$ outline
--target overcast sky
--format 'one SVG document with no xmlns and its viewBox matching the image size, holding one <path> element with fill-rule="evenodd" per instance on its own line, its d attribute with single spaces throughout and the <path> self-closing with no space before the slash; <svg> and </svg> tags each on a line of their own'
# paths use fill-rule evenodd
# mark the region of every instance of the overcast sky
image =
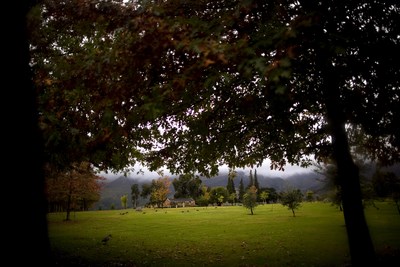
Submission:
<svg viewBox="0 0 400 267">
<path fill-rule="evenodd" d="M 257 168 L 257 174 L 266 176 L 271 177 L 279 177 L 284 178 L 295 174 L 312 171 L 313 167 L 307 168 L 303 168 L 298 166 L 288 165 L 285 166 L 284 171 L 280 171 L 270 170 L 270 161 L 266 160 L 262 166 Z M 158 178 L 160 176 L 155 172 L 150 172 L 147 168 L 137 165 L 132 173 L 128 174 L 128 176 L 138 178 L 143 177 L 143 179 L 149 179 L 149 180 Z M 122 173 L 115 174 L 111 173 L 100 173 L 100 177 L 101 176 L 112 179 L 117 178 L 123 175 Z M 228 168 L 224 166 L 220 167 L 220 172 L 227 172 Z M 249 173 L 250 167 L 245 169 L 237 169 L 237 171 L 243 171 Z M 164 175 L 169 176 L 173 176 L 166 170 L 164 170 Z M 141 168 L 144 173 L 136 174 Z"/>
</svg>

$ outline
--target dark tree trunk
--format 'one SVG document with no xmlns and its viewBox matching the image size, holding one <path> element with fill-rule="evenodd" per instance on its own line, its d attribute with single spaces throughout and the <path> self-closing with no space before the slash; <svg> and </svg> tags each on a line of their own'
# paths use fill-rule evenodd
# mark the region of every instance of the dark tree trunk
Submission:
<svg viewBox="0 0 400 267">
<path fill-rule="evenodd" d="M 65 221 L 70 221 L 71 204 L 71 195 L 72 194 L 68 195 L 67 203 L 66 212 L 66 217 Z"/>
<path fill-rule="evenodd" d="M 330 130 L 330 134 L 332 138 L 333 154 L 333 158 L 337 166 L 339 186 L 341 187 L 343 210 L 349 245 L 352 266 L 375 266 L 376 261 L 376 257 L 373 244 L 366 221 L 364 213 L 364 209 L 362 203 L 362 196 L 359 178 L 359 169 L 355 164 L 352 157 L 345 128 L 345 123 L 344 114 L 340 104 L 340 94 L 338 85 L 335 82 L 335 78 L 330 71 L 331 76 L 326 79 L 326 86 L 325 90 L 328 125 Z"/>
<path fill-rule="evenodd" d="M 26 15 L 35 1 L 10 1 L 5 3 L 8 16 L 6 25 L 3 32 L 5 37 L 3 49 L 6 61 L 3 61 L 3 97 L 5 101 L 3 107 L 7 107 L 3 112 L 2 128 L 4 148 L 3 153 L 5 159 L 3 175 L 6 181 L 3 189 L 10 193 L 7 200 L 3 201 L 4 229 L 2 236 L 7 238 L 3 242 L 5 249 L 2 260 L 3 264 L 9 263 L 14 266 L 50 266 L 50 247 L 47 232 L 47 222 L 46 218 L 47 206 L 44 190 L 43 157 L 43 146 L 38 127 L 36 100 L 29 63 L 30 59 L 26 23 Z"/>
</svg>

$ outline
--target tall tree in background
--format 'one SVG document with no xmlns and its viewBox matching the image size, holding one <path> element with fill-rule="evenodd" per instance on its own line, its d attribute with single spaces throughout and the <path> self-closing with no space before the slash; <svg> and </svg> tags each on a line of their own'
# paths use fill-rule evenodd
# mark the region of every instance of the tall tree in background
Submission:
<svg viewBox="0 0 400 267">
<path fill-rule="evenodd" d="M 271 168 L 283 170 L 286 163 L 308 166 L 313 157 L 318 161 L 332 158 L 337 168 L 352 262 L 354 266 L 368 265 L 375 260 L 374 248 L 364 216 L 358 170 L 352 155 L 355 141 L 372 160 L 378 159 L 386 165 L 399 161 L 400 138 L 397 123 L 400 119 L 399 59 L 393 53 L 398 46 L 400 5 L 393 1 L 374 1 L 367 3 L 359 1 L 238 1 L 189 2 L 175 0 L 130 2 L 126 4 L 112 1 L 47 1 L 36 22 L 31 43 L 36 86 L 40 95 L 41 127 L 45 140 L 46 160 L 62 166 L 71 166 L 71 160 L 92 162 L 99 169 L 121 169 L 136 161 L 147 161 L 151 170 L 164 165 L 173 173 L 199 172 L 207 176 L 217 174 L 219 165 L 228 164 L 230 168 L 260 165 L 267 158 L 271 159 Z"/>
<path fill-rule="evenodd" d="M 172 184 L 174 186 L 175 192 L 174 197 L 177 198 L 186 198 L 191 197 L 195 199 L 196 200 L 202 193 L 202 182 L 199 176 L 194 174 L 195 173 L 186 173 L 188 174 L 183 174 L 179 175 L 179 177 L 173 179 Z"/>
<path fill-rule="evenodd" d="M 208 206 L 210 199 L 210 188 L 204 185 L 203 185 L 201 189 L 202 192 L 198 199 L 196 200 L 196 204 L 202 206 Z"/>
<path fill-rule="evenodd" d="M 230 169 L 228 174 L 228 178 L 227 185 L 226 187 L 229 195 L 234 194 L 236 194 L 235 183 L 234 185 L 234 180 L 237 175 L 236 171 L 232 169 Z"/>
<path fill-rule="evenodd" d="M 252 186 L 254 186 L 254 180 L 253 176 L 252 169 L 250 169 L 249 174 L 249 182 L 247 186 L 246 185 L 246 189 L 248 189 Z"/>
<path fill-rule="evenodd" d="M 137 208 L 138 200 L 140 196 L 140 192 L 139 185 L 137 184 L 132 184 L 131 189 L 131 193 L 132 205 L 134 209 Z"/>
<path fill-rule="evenodd" d="M 220 186 L 215 186 L 217 187 L 212 187 L 210 190 L 210 199 L 209 199 L 212 204 L 216 204 L 219 206 L 220 206 L 228 199 L 229 195 L 227 190 L 226 187 Z"/>
<path fill-rule="evenodd" d="M 257 175 L 257 169 L 255 169 L 254 174 L 254 185 L 259 192 L 260 188 Z"/>
<path fill-rule="evenodd" d="M 245 189 L 243 179 L 242 177 L 239 183 L 239 194 L 238 198 L 239 202 L 243 202 L 243 196 L 245 193 Z"/>
<path fill-rule="evenodd" d="M 140 195 L 143 198 L 148 198 L 150 196 L 152 189 L 152 184 L 149 184 L 145 183 L 147 184 L 142 184 L 142 189 Z"/>
</svg>

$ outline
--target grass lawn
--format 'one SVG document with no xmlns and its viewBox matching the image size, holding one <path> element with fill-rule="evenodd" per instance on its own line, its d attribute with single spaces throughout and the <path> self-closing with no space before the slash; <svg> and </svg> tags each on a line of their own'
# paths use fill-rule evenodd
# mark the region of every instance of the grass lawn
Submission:
<svg viewBox="0 0 400 267">
<path fill-rule="evenodd" d="M 255 215 L 249 215 L 249 211 L 242 206 L 224 207 L 210 207 L 151 209 L 143 209 L 142 213 L 134 210 L 115 210 L 78 212 L 71 214 L 72 221 L 65 222 L 65 213 L 48 213 L 49 236 L 56 266 L 209 266 L 319 266 L 346 266 L 350 261 L 343 215 L 337 208 L 327 203 L 304 203 L 296 213 L 296 217 L 292 217 L 292 212 L 280 204 L 261 205 L 255 208 Z M 366 215 L 376 250 L 380 253 L 390 255 L 400 250 L 400 216 L 392 203 L 378 202 L 379 211 L 373 207 L 366 208 Z M 107 244 L 102 244 L 101 240 L 108 234 L 113 236 Z"/>
</svg>

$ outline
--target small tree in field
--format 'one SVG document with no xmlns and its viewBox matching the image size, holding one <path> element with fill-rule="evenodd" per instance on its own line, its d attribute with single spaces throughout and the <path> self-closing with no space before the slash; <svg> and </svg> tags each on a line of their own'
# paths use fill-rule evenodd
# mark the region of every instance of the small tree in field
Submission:
<svg viewBox="0 0 400 267">
<path fill-rule="evenodd" d="M 122 195 L 120 199 L 121 201 L 121 205 L 123 209 L 126 209 L 127 207 L 127 195 L 123 195 L 123 197 Z"/>
<path fill-rule="evenodd" d="M 260 194 L 259 198 L 260 196 L 260 198 L 263 202 L 263 204 L 265 204 L 267 199 L 268 199 L 269 195 L 269 192 L 265 191 L 262 191 Z"/>
<path fill-rule="evenodd" d="M 293 216 L 294 218 L 295 216 L 295 210 L 299 208 L 301 205 L 301 201 L 302 203 L 303 196 L 302 192 L 298 189 L 292 189 L 294 190 L 289 190 L 281 194 L 281 204 L 288 207 L 288 209 L 292 210 Z"/>
<path fill-rule="evenodd" d="M 254 185 L 247 189 L 246 192 L 243 196 L 243 206 L 251 211 L 251 215 L 255 214 L 253 212 L 254 208 L 258 205 L 257 200 L 257 189 Z"/>
</svg>

